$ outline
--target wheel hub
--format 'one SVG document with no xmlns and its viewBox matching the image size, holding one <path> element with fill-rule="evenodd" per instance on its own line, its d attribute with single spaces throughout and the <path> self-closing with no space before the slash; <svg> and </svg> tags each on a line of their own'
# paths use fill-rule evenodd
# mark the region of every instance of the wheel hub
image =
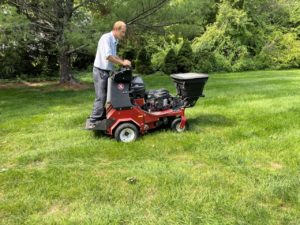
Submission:
<svg viewBox="0 0 300 225">
<path fill-rule="evenodd" d="M 120 134 L 120 138 L 122 142 L 129 142 L 133 141 L 135 137 L 135 133 L 132 129 L 128 128 L 126 128 L 122 130 Z"/>
</svg>

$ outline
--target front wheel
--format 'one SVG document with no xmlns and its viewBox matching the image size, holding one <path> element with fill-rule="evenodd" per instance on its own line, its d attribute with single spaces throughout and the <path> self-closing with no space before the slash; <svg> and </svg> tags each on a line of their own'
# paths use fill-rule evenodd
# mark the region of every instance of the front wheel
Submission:
<svg viewBox="0 0 300 225">
<path fill-rule="evenodd" d="M 180 128 L 181 118 L 177 118 L 173 120 L 171 124 L 171 129 L 174 131 L 179 132 L 183 132 L 187 130 L 188 129 L 188 125 L 187 120 L 184 127 L 182 128 Z"/>
<path fill-rule="evenodd" d="M 117 141 L 126 142 L 126 143 L 135 141 L 138 136 L 139 130 L 138 132 L 138 128 L 134 125 L 130 123 L 124 123 L 120 125 L 116 128 L 114 135 Z"/>
</svg>

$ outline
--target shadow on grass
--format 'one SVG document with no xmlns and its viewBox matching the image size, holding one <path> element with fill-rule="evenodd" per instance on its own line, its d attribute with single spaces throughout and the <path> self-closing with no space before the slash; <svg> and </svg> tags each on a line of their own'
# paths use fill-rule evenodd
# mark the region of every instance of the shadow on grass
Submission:
<svg viewBox="0 0 300 225">
<path fill-rule="evenodd" d="M 94 130 L 96 131 L 90 131 L 93 132 L 93 137 L 95 138 L 99 138 L 108 137 L 108 136 L 104 131 L 98 130 Z"/>
<path fill-rule="evenodd" d="M 227 127 L 234 126 L 236 123 L 237 122 L 233 120 L 228 118 L 223 115 L 219 114 L 200 114 L 195 118 L 188 118 L 189 126 L 190 124 L 190 128 L 191 132 L 195 127 L 200 127 L 219 126 Z"/>
</svg>

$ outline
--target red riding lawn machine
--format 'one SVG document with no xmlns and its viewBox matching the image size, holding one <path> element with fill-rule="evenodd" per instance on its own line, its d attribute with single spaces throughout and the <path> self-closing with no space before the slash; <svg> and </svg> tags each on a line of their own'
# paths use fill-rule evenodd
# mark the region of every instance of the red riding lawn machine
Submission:
<svg viewBox="0 0 300 225">
<path fill-rule="evenodd" d="M 164 89 L 152 90 L 146 91 L 144 82 L 140 76 L 132 76 L 132 70 L 124 68 L 111 76 L 108 80 L 106 111 L 106 119 L 99 121 L 93 129 L 97 131 L 103 131 L 110 136 L 121 142 L 130 142 L 135 141 L 139 134 L 144 134 L 148 131 L 159 127 L 166 126 L 177 132 L 182 132 L 186 130 L 188 126 L 185 114 L 185 109 L 189 107 L 193 107 L 197 101 L 199 97 L 204 97 L 203 92 L 205 84 L 208 79 L 208 74 L 191 73 L 173 74 L 171 77 L 175 83 L 177 91 L 177 96 L 170 95 L 168 90 Z M 87 119 L 87 124 L 90 122 Z"/>
</svg>

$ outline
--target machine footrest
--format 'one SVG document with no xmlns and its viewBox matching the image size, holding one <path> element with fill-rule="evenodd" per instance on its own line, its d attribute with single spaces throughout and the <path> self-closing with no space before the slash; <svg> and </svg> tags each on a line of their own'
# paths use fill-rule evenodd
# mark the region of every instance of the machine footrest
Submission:
<svg viewBox="0 0 300 225">
<path fill-rule="evenodd" d="M 111 119 L 106 119 L 98 121 L 95 123 L 91 123 L 89 119 L 87 119 L 85 127 L 85 129 L 90 130 L 103 130 L 103 131 L 107 130 L 108 127 L 112 125 L 111 124 L 115 121 Z"/>
</svg>

